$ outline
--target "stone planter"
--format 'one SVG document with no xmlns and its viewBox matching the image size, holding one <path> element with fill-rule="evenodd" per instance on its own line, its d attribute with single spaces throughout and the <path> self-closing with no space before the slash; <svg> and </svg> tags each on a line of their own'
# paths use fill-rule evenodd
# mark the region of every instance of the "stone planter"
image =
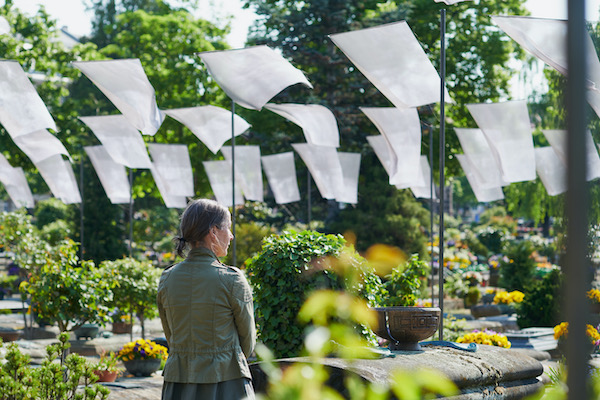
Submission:
<svg viewBox="0 0 600 400">
<path fill-rule="evenodd" d="M 100 327 L 96 324 L 83 324 L 82 326 L 74 330 L 74 333 L 78 341 L 81 338 L 92 339 L 97 337 L 99 332 Z"/>
<path fill-rule="evenodd" d="M 98 381 L 96 382 L 113 382 L 115 381 L 118 374 L 118 371 L 98 370 L 94 370 L 93 372 L 97 377 L 98 375 Z"/>
<path fill-rule="evenodd" d="M 132 326 L 134 326 L 130 323 L 120 322 L 113 322 L 112 327 L 112 332 L 116 334 L 127 334 L 132 332 Z"/>
<path fill-rule="evenodd" d="M 494 316 L 501 315 L 502 311 L 498 305 L 492 304 L 487 304 L 485 305 L 478 305 L 471 307 L 471 314 L 474 318 L 478 318 Z"/>
<path fill-rule="evenodd" d="M 137 377 L 149 377 L 160 368 L 161 363 L 161 359 L 157 358 L 151 359 L 137 359 L 123 362 L 128 372 L 133 375 Z"/>
<path fill-rule="evenodd" d="M 1 328 L 0 326 L 0 338 L 2 338 L 3 342 L 8 342 L 15 341 L 19 339 L 21 335 L 20 331 L 8 328 Z"/>
<path fill-rule="evenodd" d="M 432 336 L 437 331 L 441 316 L 441 310 L 436 307 L 429 308 L 419 307 L 397 307 L 389 307 L 373 308 L 377 313 L 378 322 L 377 326 L 374 330 L 377 335 L 390 341 L 390 350 L 419 351 L 421 348 L 418 342 Z"/>
</svg>

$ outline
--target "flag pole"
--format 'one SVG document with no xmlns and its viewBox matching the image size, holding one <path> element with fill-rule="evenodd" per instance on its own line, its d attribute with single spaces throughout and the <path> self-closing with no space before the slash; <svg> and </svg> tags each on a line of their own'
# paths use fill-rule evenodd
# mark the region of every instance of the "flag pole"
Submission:
<svg viewBox="0 0 600 400">
<path fill-rule="evenodd" d="M 440 188 L 439 193 L 439 254 L 438 282 L 439 306 L 441 313 L 439 332 L 439 340 L 443 340 L 443 321 L 444 309 L 443 305 L 444 293 L 443 289 L 444 279 L 443 273 L 444 257 L 444 191 L 445 177 L 444 173 L 445 165 L 445 71 L 446 67 L 445 62 L 445 41 L 446 19 L 446 9 L 442 7 L 440 18 L 440 73 L 441 77 L 440 98 L 440 133 L 439 144 L 440 148 L 439 161 L 439 169 L 440 179 L 439 184 Z"/>
<path fill-rule="evenodd" d="M 232 98 L 231 105 L 231 137 L 232 157 L 231 155 L 232 163 L 232 204 L 232 232 L 233 236 L 232 247 L 232 265 L 236 268 L 236 212 L 235 207 L 236 203 L 235 188 L 235 137 L 234 128 L 235 106 L 235 102 Z"/>
</svg>

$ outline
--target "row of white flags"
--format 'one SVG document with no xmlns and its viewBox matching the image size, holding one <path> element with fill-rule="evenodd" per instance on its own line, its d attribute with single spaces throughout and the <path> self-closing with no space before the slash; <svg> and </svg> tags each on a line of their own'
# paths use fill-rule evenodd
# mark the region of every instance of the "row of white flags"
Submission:
<svg viewBox="0 0 600 400">
<path fill-rule="evenodd" d="M 155 135 L 166 115 L 184 124 L 215 154 L 221 150 L 226 160 L 203 162 L 217 200 L 225 204 L 243 202 L 243 196 L 251 200 L 262 200 L 262 165 L 277 202 L 284 203 L 299 200 L 292 152 L 262 157 L 256 146 L 237 147 L 235 179 L 238 183 L 234 202 L 231 183 L 232 150 L 222 146 L 229 138 L 242 134 L 250 125 L 235 114 L 232 128 L 231 112 L 211 105 L 161 111 L 156 104 L 156 95 L 138 59 L 73 62 L 110 100 L 122 114 L 80 118 L 94 133 L 102 145 L 85 148 L 111 201 L 116 203 L 129 202 L 130 190 L 124 167 L 150 169 L 167 207 L 185 207 L 186 198 L 194 195 L 193 179 L 187 146 L 150 143 L 148 151 L 140 134 Z M 438 102 L 440 78 L 407 23 L 403 21 L 377 27 L 331 35 L 331 39 L 395 107 L 361 109 L 382 134 L 367 138 L 389 175 L 389 183 L 399 188 L 410 188 L 417 197 L 435 196 L 430 180 L 430 165 L 420 153 L 421 130 L 417 107 Z M 213 78 L 232 100 L 244 107 L 255 110 L 266 108 L 301 127 L 307 142 L 292 145 L 309 169 L 322 197 L 348 203 L 356 203 L 360 154 L 337 152 L 340 142 L 336 119 L 328 108 L 318 105 L 268 103 L 271 98 L 290 85 L 301 84 L 313 88 L 305 76 L 278 53 L 264 45 L 242 49 L 199 53 Z M 457 130 L 465 154 L 458 158 L 479 201 L 493 201 L 503 197 L 501 187 L 509 183 L 536 179 L 536 171 L 551 195 L 564 191 L 564 180 L 554 179 L 561 176 L 560 139 L 553 140 L 552 151 L 534 148 L 525 102 L 468 105 L 480 130 Z M 19 64 L 13 61 L 0 61 L 0 121 L 13 140 L 34 163 L 55 196 L 70 204 L 81 201 L 71 166 L 62 156 L 70 157 L 62 143 L 47 130 L 57 130 L 53 119 Z M 566 73 L 561 39 L 566 35 L 566 24 L 562 21 L 509 17 L 493 17 L 496 23 L 523 46 L 561 72 Z M 15 202 L 29 207 L 33 202 L 29 188 L 23 188 L 22 171 L 0 162 L 0 179 Z M 589 66 L 590 105 L 600 112 L 600 63 L 595 51 Z M 546 30 L 551 30 L 554 40 L 543 39 Z"/>
</svg>

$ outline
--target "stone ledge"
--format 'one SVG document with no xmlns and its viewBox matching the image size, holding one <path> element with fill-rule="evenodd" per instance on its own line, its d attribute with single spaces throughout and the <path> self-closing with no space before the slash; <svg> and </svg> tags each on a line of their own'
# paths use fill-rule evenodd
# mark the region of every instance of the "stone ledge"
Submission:
<svg viewBox="0 0 600 400">
<path fill-rule="evenodd" d="M 428 346 L 421 352 L 393 352 L 394 357 L 389 357 L 372 360 L 363 359 L 349 360 L 334 358 L 325 358 L 318 361 L 329 369 L 331 374 L 329 385 L 338 390 L 343 389 L 343 376 L 347 373 L 354 374 L 369 382 L 387 382 L 394 370 L 413 370 L 428 368 L 439 370 L 458 386 L 462 393 L 456 400 L 487 399 L 508 399 L 521 398 L 536 392 L 543 386 L 538 378 L 543 372 L 543 366 L 539 361 L 522 353 L 492 346 L 480 345 L 479 350 L 474 353 L 438 346 Z M 266 388 L 266 379 L 257 362 L 250 366 L 256 391 L 263 392 Z M 290 358 L 275 361 L 282 367 L 296 363 L 310 362 L 308 358 Z"/>
</svg>

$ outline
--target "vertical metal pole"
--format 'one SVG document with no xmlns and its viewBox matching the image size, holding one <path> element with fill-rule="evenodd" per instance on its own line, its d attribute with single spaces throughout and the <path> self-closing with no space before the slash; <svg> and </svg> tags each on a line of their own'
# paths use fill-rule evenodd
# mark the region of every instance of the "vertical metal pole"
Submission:
<svg viewBox="0 0 600 400">
<path fill-rule="evenodd" d="M 129 236 L 129 257 L 132 257 L 133 237 L 133 173 L 132 169 L 129 169 L 129 177 L 130 191 L 129 214 L 129 231 L 130 229 Z"/>
<path fill-rule="evenodd" d="M 81 152 L 80 165 L 80 195 L 81 195 L 80 214 L 80 260 L 84 260 L 84 199 L 84 164 L 83 166 L 84 158 L 84 153 L 83 148 Z"/>
<path fill-rule="evenodd" d="M 307 229 L 311 229 L 310 228 L 312 217 L 311 188 L 311 175 L 309 170 L 307 168 L 307 218 L 308 224 Z"/>
<path fill-rule="evenodd" d="M 232 157 L 232 222 L 232 232 L 234 237 L 232 244 L 232 265 L 236 268 L 236 212 L 235 207 L 236 203 L 235 190 L 235 140 L 234 127 L 235 107 L 235 103 L 232 99 L 231 104 L 232 104 L 231 108 L 232 110 L 231 121 L 231 135 Z"/>
<path fill-rule="evenodd" d="M 439 197 L 439 272 L 438 276 L 439 296 L 439 307 L 441 310 L 441 314 L 439 330 L 439 340 L 443 340 L 443 314 L 444 310 L 443 303 L 444 293 L 443 289 L 444 279 L 443 275 L 444 255 L 444 192 L 445 176 L 444 172 L 445 166 L 445 38 L 446 10 L 442 8 L 440 19 L 440 72 L 441 78 L 440 101 L 440 113 L 439 164 L 440 184 Z"/>
<path fill-rule="evenodd" d="M 429 131 L 429 152 L 430 174 L 430 202 L 429 200 L 430 208 L 430 248 L 431 258 L 430 262 L 431 270 L 431 302 L 432 308 L 434 305 L 434 280 L 435 276 L 434 267 L 434 223 L 434 201 L 433 196 L 434 192 L 433 187 L 434 187 L 433 178 L 433 127 Z M 438 261 L 438 267 L 441 265 Z"/>
<path fill-rule="evenodd" d="M 569 332 L 566 347 L 568 399 L 573 400 L 589 399 L 587 380 L 589 376 L 587 365 L 590 348 L 589 341 L 586 337 L 585 326 L 589 316 L 589 307 L 586 293 L 590 285 L 590 275 L 587 257 L 587 239 L 589 196 L 586 181 L 586 144 L 585 140 L 586 120 L 586 68 L 585 39 L 586 32 L 585 11 L 585 0 L 568 0 L 567 56 L 568 74 L 566 93 L 567 125 L 567 162 L 568 160 L 566 205 L 567 225 L 567 241 L 565 285 L 566 292 L 563 297 L 565 301 L 563 309 L 569 323 Z"/>
</svg>

